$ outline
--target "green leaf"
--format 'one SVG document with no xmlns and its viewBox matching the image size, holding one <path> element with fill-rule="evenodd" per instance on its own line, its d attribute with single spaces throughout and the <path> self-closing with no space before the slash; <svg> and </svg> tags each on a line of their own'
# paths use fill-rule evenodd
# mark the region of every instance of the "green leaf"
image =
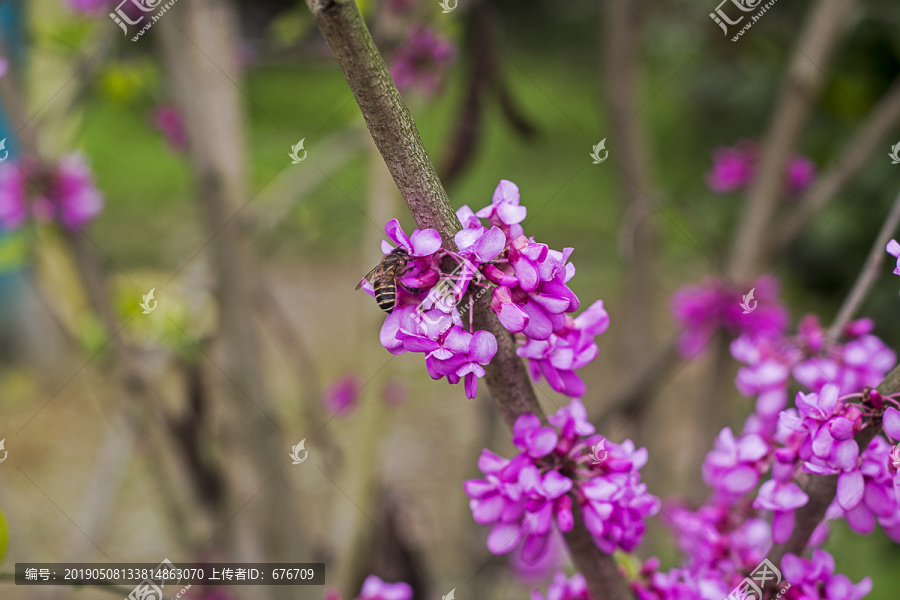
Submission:
<svg viewBox="0 0 900 600">
<path fill-rule="evenodd" d="M 0 509 L 0 563 L 1 565 L 7 549 L 9 536 L 7 522 L 3 512 Z"/>
</svg>

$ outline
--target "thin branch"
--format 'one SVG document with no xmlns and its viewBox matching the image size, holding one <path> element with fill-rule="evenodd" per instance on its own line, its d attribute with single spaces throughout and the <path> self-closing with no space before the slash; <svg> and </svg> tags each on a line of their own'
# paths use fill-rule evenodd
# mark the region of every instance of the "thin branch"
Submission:
<svg viewBox="0 0 900 600">
<path fill-rule="evenodd" d="M 894 234 L 900 224 L 900 195 L 898 195 L 875 241 L 868 257 L 850 292 L 841 307 L 835 320 L 828 331 L 828 336 L 833 339 L 838 337 L 866 297 L 877 279 L 886 254 L 885 247 Z"/>
<path fill-rule="evenodd" d="M 454 235 L 461 227 L 446 193 L 424 148 L 411 114 L 401 98 L 353 0 L 306 0 L 315 20 L 336 57 L 361 110 L 377 147 L 419 227 L 437 229 L 446 249 L 455 250 Z M 498 352 L 487 368 L 485 380 L 495 404 L 509 427 L 519 416 L 529 413 L 544 417 L 522 363 L 516 355 L 513 338 L 501 325 L 489 307 L 489 301 L 484 295 L 476 304 L 473 316 L 476 327 L 490 331 L 497 337 Z M 619 572 L 613 557 L 598 551 L 591 541 L 583 521 L 579 516 L 572 531 L 567 536 L 574 562 L 586 579 L 590 593 L 597 600 L 624 600 L 632 598 L 627 582 Z"/>
<path fill-rule="evenodd" d="M 898 77 L 873 110 L 864 125 L 860 127 L 856 133 L 848 143 L 844 151 L 828 170 L 819 177 L 799 202 L 797 208 L 787 216 L 782 226 L 777 229 L 770 252 L 775 255 L 793 242 L 815 215 L 822 211 L 849 181 L 859 173 L 886 137 L 886 133 L 894 129 L 900 121 L 900 77 Z"/>
<path fill-rule="evenodd" d="M 801 34 L 790 66 L 781 85 L 781 91 L 760 152 L 760 166 L 745 200 L 729 263 L 728 273 L 737 284 L 745 282 L 757 275 L 773 218 L 781 195 L 787 162 L 810 115 L 812 106 L 825 81 L 825 70 L 840 38 L 840 33 L 849 21 L 848 16 L 856 4 L 856 0 L 817 0 Z"/>
<path fill-rule="evenodd" d="M 620 232 L 627 271 L 625 290 L 623 338 L 621 342 L 627 364 L 633 365 L 647 354 L 651 341 L 651 313 L 655 296 L 656 280 L 654 271 L 657 232 L 652 219 L 654 204 L 647 195 L 653 188 L 646 129 L 639 101 L 640 46 L 643 18 L 646 14 L 646 3 L 642 0 L 633 0 L 629 2 L 607 2 L 605 14 L 605 75 L 608 82 L 607 99 L 610 124 L 614 133 L 610 136 L 617 150 L 614 162 L 618 168 L 616 172 L 625 206 Z"/>
</svg>

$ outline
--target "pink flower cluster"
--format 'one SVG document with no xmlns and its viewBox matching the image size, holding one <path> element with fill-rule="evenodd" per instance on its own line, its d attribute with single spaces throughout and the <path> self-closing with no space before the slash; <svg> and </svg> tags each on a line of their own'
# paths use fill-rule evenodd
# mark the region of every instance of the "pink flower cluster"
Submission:
<svg viewBox="0 0 900 600">
<path fill-rule="evenodd" d="M 376 575 L 368 575 L 364 581 L 359 594 L 354 600 L 413 600 L 413 591 L 411 586 L 404 582 L 389 583 L 384 581 Z M 339 591 L 333 590 L 328 590 L 325 595 L 325 600 L 341 600 L 341 595 Z"/>
<path fill-rule="evenodd" d="M 39 164 L 35 161 L 26 159 L 20 162 L 8 161 L 0 165 L 0 227 L 6 230 L 15 230 L 22 226 L 29 216 L 40 222 L 57 221 L 68 230 L 77 230 L 88 224 L 103 209 L 103 197 L 95 186 L 91 172 L 82 155 L 76 153 L 64 157 L 56 164 L 51 166 Z"/>
<path fill-rule="evenodd" d="M 479 524 L 492 526 L 487 542 L 488 549 L 495 554 L 506 554 L 521 546 L 522 560 L 535 563 L 544 556 L 554 529 L 567 533 L 573 526 L 572 502 L 578 503 L 586 525 L 598 547 L 608 554 L 619 548 L 630 552 L 640 543 L 645 527 L 644 520 L 658 511 L 658 502 L 640 482 L 640 469 L 647 461 L 646 449 L 636 449 L 630 439 L 617 445 L 596 434 L 580 401 L 574 400 L 567 406 L 548 418 L 552 426 L 544 426 L 535 415 L 523 415 L 514 423 L 513 442 L 522 451 L 509 461 L 485 449 L 477 464 L 486 477 L 467 481 L 464 488 L 469 497 L 474 520 Z M 597 463 L 590 457 L 590 448 L 601 442 L 606 446 L 605 459 Z"/>
<path fill-rule="evenodd" d="M 417 230 L 408 237 L 394 218 L 385 227 L 386 235 L 404 254 L 407 268 L 397 279 L 395 308 L 385 320 L 380 337 L 382 345 L 392 353 L 423 352 L 429 373 L 435 380 L 446 377 L 450 383 L 465 382 L 466 397 L 473 398 L 477 392 L 477 379 L 485 374 L 484 368 L 496 354 L 498 343 L 491 332 L 473 329 L 471 309 L 475 300 L 488 290 L 492 292 L 490 305 L 504 327 L 524 342 L 516 353 L 529 360 L 530 373 L 538 381 L 542 375 L 554 390 L 577 398 L 585 393 L 584 384 L 575 371 L 595 359 L 599 350 L 593 339 L 608 328 L 609 318 L 600 300 L 574 319 L 570 314 L 579 309 L 580 301 L 567 284 L 576 271 L 568 259 L 573 249 L 558 251 L 525 236 L 521 225 L 527 209 L 520 205 L 519 189 L 511 182 L 503 180 L 496 189 L 490 205 L 476 212 L 464 205 L 456 212 L 464 228 L 455 235 L 458 253 L 442 249 L 440 235 L 433 229 Z M 450 274 L 441 270 L 444 259 L 451 259 L 458 267 Z M 395 246 L 386 241 L 381 244 L 384 254 L 395 252 Z M 373 285 L 363 279 L 362 288 L 374 296 Z"/>
<path fill-rule="evenodd" d="M 834 383 L 845 393 L 860 393 L 868 386 L 875 387 L 896 362 L 896 354 L 871 333 L 874 325 L 870 319 L 862 319 L 852 322 L 845 327 L 842 340 L 829 340 L 815 316 L 809 315 L 801 320 L 796 337 L 743 335 L 731 344 L 731 354 L 740 362 L 746 364 L 738 372 L 736 383 L 739 391 L 747 397 L 757 396 L 756 414 L 751 417 L 753 429 L 768 439 L 774 434 L 779 412 L 786 407 L 791 378 L 813 392 L 819 392 L 827 383 Z"/>
<path fill-rule="evenodd" d="M 716 278 L 709 278 L 700 285 L 684 287 L 675 293 L 672 300 L 673 316 L 681 331 L 677 349 L 684 358 L 692 358 L 701 353 L 718 330 L 723 329 L 733 335 L 746 335 L 752 338 L 779 336 L 787 326 L 788 316 L 787 310 L 778 302 L 778 284 L 774 278 L 765 276 L 758 279 L 753 285 L 752 299 L 749 290 L 742 291 Z M 748 312 L 743 306 L 753 309 Z"/>
<path fill-rule="evenodd" d="M 755 142 L 748 140 L 742 140 L 734 147 L 723 147 L 716 150 L 713 156 L 713 167 L 706 177 L 708 188 L 717 193 L 729 193 L 748 186 L 756 176 L 758 156 L 758 148 Z M 785 194 L 791 198 L 797 198 L 809 187 L 815 178 L 816 172 L 815 166 L 810 159 L 801 155 L 794 155 L 789 159 L 786 169 Z"/>
</svg>

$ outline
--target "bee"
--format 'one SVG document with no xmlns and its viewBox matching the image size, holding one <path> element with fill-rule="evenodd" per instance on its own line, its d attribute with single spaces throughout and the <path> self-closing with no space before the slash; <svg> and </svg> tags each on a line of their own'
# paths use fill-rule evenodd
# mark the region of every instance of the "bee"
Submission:
<svg viewBox="0 0 900 600">
<path fill-rule="evenodd" d="M 406 270 L 408 258 L 407 252 L 403 248 L 398 247 L 384 257 L 380 263 L 363 277 L 373 285 L 377 304 L 382 310 L 389 314 L 393 311 L 396 303 L 396 294 L 397 280 Z M 358 291 L 362 286 L 362 281 L 355 287 Z M 409 290 L 412 292 L 417 290 Z"/>
</svg>

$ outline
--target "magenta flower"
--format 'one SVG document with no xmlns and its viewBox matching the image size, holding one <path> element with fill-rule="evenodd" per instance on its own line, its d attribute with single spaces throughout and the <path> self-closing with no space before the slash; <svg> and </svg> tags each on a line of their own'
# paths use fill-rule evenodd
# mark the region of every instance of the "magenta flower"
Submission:
<svg viewBox="0 0 900 600">
<path fill-rule="evenodd" d="M 397 51 L 391 70 L 391 74 L 398 89 L 402 91 L 416 89 L 426 94 L 432 94 L 440 91 L 446 71 L 456 58 L 455 48 L 450 41 L 439 38 L 428 26 L 417 26 L 412 38 Z"/>
<path fill-rule="evenodd" d="M 478 211 L 475 215 L 480 218 L 487 218 L 492 225 L 501 228 L 510 240 L 523 234 L 520 224 L 526 217 L 527 211 L 526 207 L 520 205 L 520 194 L 519 189 L 513 182 L 506 180 L 501 180 L 493 194 L 491 205 Z"/>
<path fill-rule="evenodd" d="M 735 501 L 756 487 L 761 474 L 768 468 L 764 461 L 771 449 L 758 434 L 747 434 L 736 440 L 730 428 L 726 428 L 721 431 L 716 440 L 714 449 L 707 456 L 703 466 L 703 479 L 716 493 L 721 494 L 723 501 Z"/>
<path fill-rule="evenodd" d="M 412 600 L 413 596 L 412 588 L 405 582 L 389 583 L 385 582 L 375 575 L 369 575 L 364 581 L 359 595 L 355 600 Z"/>
<path fill-rule="evenodd" d="M 453 325 L 442 339 L 440 347 L 435 349 L 426 360 L 426 364 L 432 377 L 436 379 L 446 376 L 450 384 L 457 384 L 463 377 L 466 397 L 473 400 L 477 394 L 477 379 L 486 375 L 483 365 L 487 365 L 497 352 L 497 340 L 491 332 L 482 330 L 477 331 L 473 334 Z"/>
<path fill-rule="evenodd" d="M 28 177 L 23 167 L 14 161 L 9 161 L 0 166 L 0 227 L 6 230 L 15 230 L 22 226 L 28 215 L 28 207 L 26 198 L 27 182 Z"/>
<path fill-rule="evenodd" d="M 359 394 L 363 386 L 356 374 L 348 373 L 343 375 L 336 380 L 324 391 L 323 398 L 323 404 L 327 412 L 339 417 L 348 417 L 358 408 Z"/>
<path fill-rule="evenodd" d="M 529 456 L 536 459 L 544 457 L 554 450 L 559 440 L 558 432 L 552 427 L 542 427 L 540 420 L 536 415 L 528 414 L 518 418 L 514 424 L 512 441 L 518 447 L 526 451 Z"/>
<path fill-rule="evenodd" d="M 761 487 L 752 507 L 766 510 L 773 511 L 772 532 L 772 540 L 776 543 L 784 543 L 789 539 L 793 530 L 795 510 L 807 504 L 810 499 L 795 482 L 785 483 L 773 480 L 768 480 Z"/>
<path fill-rule="evenodd" d="M 435 379 L 446 377 L 451 384 L 465 380 L 466 394 L 471 397 L 477 392 L 477 381 L 496 352 L 496 339 L 488 332 L 475 330 L 471 308 L 482 295 L 491 291 L 490 306 L 506 329 L 517 336 L 519 355 L 529 359 L 530 374 L 536 379 L 546 377 L 550 385 L 561 393 L 576 397 L 585 394 L 584 384 L 575 372 L 597 357 L 598 350 L 593 338 L 607 329 L 609 318 L 600 301 L 576 318 L 571 317 L 581 303 L 568 284 L 576 269 L 569 259 L 574 249 L 555 250 L 524 235 L 520 222 L 525 218 L 525 207 L 521 206 L 518 188 L 512 182 L 501 180 L 494 192 L 491 205 L 477 212 L 465 205 L 456 211 L 463 228 L 455 236 L 456 251 L 445 249 L 437 230 L 415 230 L 408 237 L 395 218 L 386 224 L 385 231 L 391 242 L 382 241 L 382 252 L 400 254 L 403 271 L 398 274 L 394 306 L 381 327 L 380 342 L 390 353 L 423 352 L 429 373 Z M 373 285 L 363 278 L 359 287 L 374 297 Z M 451 258 L 458 266 L 450 272 L 442 271 Z M 491 224 L 487 228 L 481 219 L 486 217 Z"/>
<path fill-rule="evenodd" d="M 706 177 L 707 184 L 711 190 L 717 193 L 728 193 L 748 185 L 755 175 L 757 155 L 757 148 L 755 143 L 747 140 L 742 140 L 735 148 L 727 147 L 720 148 L 713 154 L 713 167 Z"/>
<path fill-rule="evenodd" d="M 48 195 L 48 199 L 59 212 L 58 219 L 63 226 L 71 230 L 80 229 L 101 212 L 104 203 L 102 196 L 96 188 L 90 171 L 82 155 L 75 153 L 62 158 L 58 164 L 54 182 Z"/>
<path fill-rule="evenodd" d="M 867 534 L 873 531 L 876 520 L 881 524 L 886 534 L 896 541 L 900 541 L 900 523 L 896 489 L 897 468 L 891 461 L 893 453 L 891 446 L 883 437 L 878 436 L 874 438 L 861 456 L 860 471 L 864 479 L 864 489 L 861 502 L 851 509 L 844 511 L 844 516 L 850 528 L 860 534 Z M 896 422 L 889 427 L 896 433 Z"/>
<path fill-rule="evenodd" d="M 187 132 L 182 115 L 177 108 L 170 106 L 160 106 L 153 111 L 152 118 L 154 127 L 164 135 L 170 147 L 176 151 L 181 151 L 185 150 L 188 144 Z"/>
<path fill-rule="evenodd" d="M 891 239 L 887 245 L 886 250 L 888 253 L 896 258 L 896 265 L 893 271 L 893 274 L 900 275 L 900 244 L 895 239 Z"/>
<path fill-rule="evenodd" d="M 567 578 L 563 572 L 557 572 L 554 576 L 553 581 L 549 584 L 546 598 L 542 593 L 537 590 L 533 590 L 531 594 L 532 600 L 591 600 L 584 577 L 579 573 L 574 574 L 571 578 Z"/>
<path fill-rule="evenodd" d="M 786 327 L 788 314 L 785 308 L 777 302 L 778 284 L 773 278 L 765 276 L 758 279 L 753 285 L 756 303 L 752 311 L 747 312 L 742 308 L 743 296 L 748 291 L 736 289 L 718 279 L 710 278 L 699 286 L 687 286 L 677 291 L 672 300 L 672 312 L 681 332 L 678 342 L 679 353 L 686 358 L 693 358 L 702 352 L 705 346 L 718 330 L 724 329 L 735 336 L 747 335 L 752 338 L 780 336 Z"/>
<path fill-rule="evenodd" d="M 820 549 L 814 549 L 811 559 L 805 559 L 789 553 L 782 559 L 781 568 L 784 579 L 791 583 L 791 597 L 801 598 L 805 600 L 860 600 L 868 594 L 872 588 L 871 580 L 867 577 L 855 585 L 845 576 L 840 574 L 834 575 L 835 564 L 833 559 L 828 553 Z"/>
<path fill-rule="evenodd" d="M 415 229 L 411 236 L 407 236 L 399 224 L 398 219 L 392 219 L 385 225 L 385 233 L 397 246 L 405 250 L 407 254 L 413 257 L 427 257 L 438 251 L 441 247 L 442 241 L 439 233 L 433 229 Z M 388 242 L 382 241 L 382 251 L 387 254 L 395 249 Z"/>
<path fill-rule="evenodd" d="M 786 185 L 788 197 L 796 198 L 802 195 L 815 179 L 816 171 L 815 165 L 811 160 L 804 156 L 796 155 L 791 158 L 788 163 L 786 176 L 787 180 Z"/>
<path fill-rule="evenodd" d="M 583 367 L 596 358 L 599 352 L 594 338 L 607 330 L 609 323 L 609 317 L 603 306 L 603 301 L 599 300 L 574 319 L 566 316 L 565 325 L 555 333 L 551 333 L 547 340 L 530 339 L 521 347 L 517 349 L 517 354 L 521 357 L 529 359 L 529 368 L 532 378 L 539 382 L 542 375 L 556 392 L 573 397 L 582 397 L 585 392 L 585 385 L 575 371 Z"/>
<path fill-rule="evenodd" d="M 522 415 L 514 425 L 514 444 L 524 451 L 508 461 L 484 449 L 478 465 L 485 475 L 484 479 L 467 481 L 464 486 L 476 523 L 493 526 L 488 538 L 488 547 L 494 554 L 505 554 L 521 546 L 523 559 L 529 562 L 538 561 L 544 557 L 553 531 L 566 532 L 573 526 L 572 503 L 577 500 L 597 546 L 609 554 L 618 547 L 628 551 L 638 545 L 644 530 L 643 520 L 657 511 L 657 501 L 639 481 L 639 470 L 647 463 L 646 449 L 636 449 L 629 439 L 620 445 L 609 442 L 608 459 L 599 465 L 590 464 L 589 451 L 591 445 L 602 439 L 598 436 L 584 437 L 580 431 L 593 433 L 594 429 L 587 421 L 583 405 L 575 400 L 548 419 L 561 431 L 543 425 L 535 415 Z"/>
<path fill-rule="evenodd" d="M 735 147 L 723 147 L 716 150 L 713 155 L 713 166 L 706 176 L 707 186 L 715 193 L 729 193 L 749 186 L 756 176 L 758 157 L 758 148 L 756 142 L 742 139 Z M 815 177 L 816 171 L 814 163 L 807 157 L 800 155 L 794 155 L 788 161 L 786 168 L 784 192 L 788 198 L 797 198 L 810 186 Z"/>
</svg>

